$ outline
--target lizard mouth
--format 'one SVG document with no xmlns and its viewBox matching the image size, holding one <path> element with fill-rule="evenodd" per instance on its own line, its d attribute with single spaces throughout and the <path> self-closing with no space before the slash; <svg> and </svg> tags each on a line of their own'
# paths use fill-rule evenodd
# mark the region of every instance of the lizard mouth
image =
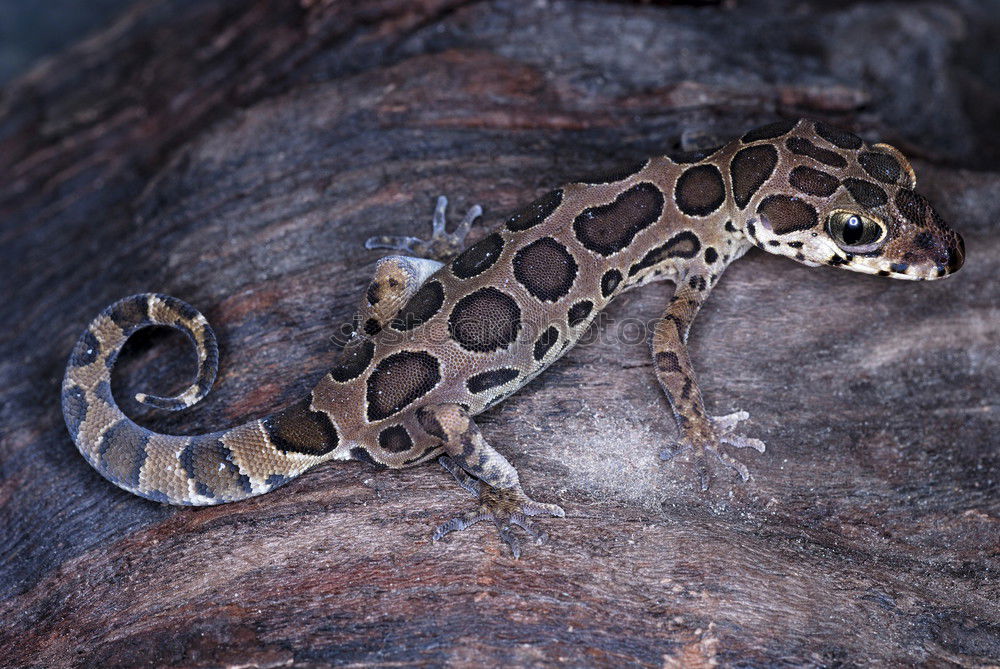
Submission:
<svg viewBox="0 0 1000 669">
<path fill-rule="evenodd" d="M 929 262 L 930 267 L 926 270 L 927 274 L 924 278 L 932 279 L 946 276 L 955 273 L 964 265 L 965 257 L 965 250 L 964 241 L 961 236 L 957 236 L 956 243 L 952 246 L 943 245 L 940 248 L 936 249 Z"/>
<path fill-rule="evenodd" d="M 921 244 L 923 250 L 904 253 L 902 260 L 889 263 L 887 267 L 880 268 L 878 273 L 896 278 L 920 280 L 932 280 L 945 277 L 956 272 L 965 264 L 965 250 L 963 238 L 957 234 L 951 239 L 939 237 L 932 242 Z"/>
</svg>

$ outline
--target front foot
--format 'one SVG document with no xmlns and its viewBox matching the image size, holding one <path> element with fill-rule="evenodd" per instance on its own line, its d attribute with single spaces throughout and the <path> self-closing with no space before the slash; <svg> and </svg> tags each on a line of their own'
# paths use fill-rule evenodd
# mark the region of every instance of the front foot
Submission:
<svg viewBox="0 0 1000 669">
<path fill-rule="evenodd" d="M 417 237 L 397 236 L 380 236 L 368 238 L 365 243 L 366 249 L 385 249 L 403 252 L 417 257 L 438 260 L 444 262 L 454 257 L 462 250 L 467 235 L 474 221 L 482 215 L 482 208 L 478 205 L 472 206 L 452 233 L 446 233 L 446 219 L 447 197 L 439 196 L 432 221 L 432 235 L 428 241 Z"/>
<path fill-rule="evenodd" d="M 678 449 L 664 448 L 660 453 L 660 458 L 666 460 L 690 450 L 694 451 L 695 462 L 698 472 L 702 491 L 708 490 L 711 478 L 709 462 L 707 454 L 713 455 L 717 461 L 739 473 L 744 482 L 749 479 L 750 473 L 745 464 L 720 449 L 723 444 L 738 448 L 751 448 L 762 454 L 766 448 L 765 443 L 759 439 L 742 436 L 733 433 L 739 423 L 749 418 L 747 411 L 738 411 L 731 414 L 711 418 L 712 431 L 708 437 L 691 439 L 687 438 L 683 439 Z"/>
<path fill-rule="evenodd" d="M 538 545 L 547 541 L 547 533 L 537 527 L 530 517 L 540 515 L 563 517 L 566 513 L 558 505 L 537 502 L 529 498 L 518 485 L 511 488 L 496 488 L 470 476 L 450 456 L 442 456 L 439 460 L 440 464 L 451 473 L 465 489 L 478 498 L 478 508 L 450 520 L 437 527 L 433 534 L 433 540 L 437 541 L 451 532 L 464 529 L 484 520 L 489 520 L 495 525 L 501 538 L 510 548 L 514 557 L 519 558 L 521 554 L 520 540 L 514 535 L 513 526 L 521 527 Z"/>
</svg>

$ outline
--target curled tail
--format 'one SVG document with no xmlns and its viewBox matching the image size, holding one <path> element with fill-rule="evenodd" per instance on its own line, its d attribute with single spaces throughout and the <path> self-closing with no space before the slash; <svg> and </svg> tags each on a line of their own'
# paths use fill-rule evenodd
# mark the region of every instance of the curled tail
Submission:
<svg viewBox="0 0 1000 669">
<path fill-rule="evenodd" d="M 139 294 L 118 301 L 99 314 L 81 335 L 69 359 L 62 387 L 62 404 L 65 423 L 78 449 L 97 471 L 123 489 L 151 500 L 181 505 L 209 505 L 235 501 L 267 492 L 333 456 L 339 441 L 337 431 L 326 413 L 312 409 L 308 398 L 269 417 L 210 434 L 182 436 L 160 434 L 137 425 L 119 409 L 110 391 L 111 370 L 125 341 L 137 330 L 152 325 L 169 326 L 184 332 L 197 347 L 198 371 L 195 382 L 185 391 L 170 398 L 140 394 L 135 399 L 149 405 L 174 411 L 198 403 L 210 390 L 218 368 L 218 351 L 215 336 L 203 315 L 182 300 L 159 294 Z"/>
</svg>

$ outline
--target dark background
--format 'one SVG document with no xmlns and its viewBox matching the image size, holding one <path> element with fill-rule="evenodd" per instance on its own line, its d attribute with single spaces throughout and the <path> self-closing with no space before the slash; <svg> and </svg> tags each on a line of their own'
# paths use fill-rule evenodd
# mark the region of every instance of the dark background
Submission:
<svg viewBox="0 0 1000 669">
<path fill-rule="evenodd" d="M 1000 457 L 998 453 L 1000 353 L 1000 131 L 1000 5 L 996 2 L 569 2 L 144 0 L 107 25 L 74 9 L 72 22 L 46 5 L 6 4 L 3 49 L 8 79 L 0 101 L 0 666 L 455 664 L 700 666 L 1000 664 Z M 143 501 L 106 483 L 76 452 L 61 421 L 58 388 L 68 352 L 84 325 L 105 305 L 132 292 L 155 290 L 179 296 L 203 310 L 220 334 L 222 373 L 207 401 L 176 416 L 141 410 L 127 399 L 136 391 L 168 392 L 187 383 L 193 364 L 181 338 L 154 331 L 133 338 L 115 375 L 115 391 L 126 411 L 154 429 L 179 433 L 207 432 L 266 414 L 302 396 L 336 357 L 331 335 L 348 319 L 379 255 L 361 248 L 368 235 L 422 233 L 437 194 L 448 194 L 456 213 L 481 202 L 489 226 L 556 184 L 615 169 L 640 157 L 708 146 L 780 117 L 813 116 L 899 147 L 914 160 L 919 188 L 966 239 L 967 266 L 945 281 L 911 283 L 801 266 L 754 250 L 727 272 L 692 330 L 691 351 L 711 413 L 749 410 L 748 434 L 768 441 L 766 455 L 745 454 L 752 481 L 723 480 L 702 495 L 686 462 L 663 463 L 655 456 L 676 434 L 643 341 L 600 340 L 574 349 L 536 381 L 480 418 L 485 436 L 519 468 L 528 494 L 566 507 L 567 519 L 541 521 L 552 539 L 515 562 L 487 526 L 431 543 L 430 529 L 470 503 L 437 466 L 382 472 L 352 462 L 325 466 L 266 496 L 223 507 L 184 510 Z M 654 319 L 669 298 L 670 286 L 650 285 L 611 304 L 609 333 L 626 318 Z M 52 56 L 23 71 L 27 56 L 54 50 Z"/>
<path fill-rule="evenodd" d="M 54 53 L 61 48 L 78 41 L 107 24 L 119 13 L 131 4 L 130 0 L 54 0 L 43 2 L 32 0 L 0 0 L 0 87 L 26 69 L 40 57 Z"/>
</svg>

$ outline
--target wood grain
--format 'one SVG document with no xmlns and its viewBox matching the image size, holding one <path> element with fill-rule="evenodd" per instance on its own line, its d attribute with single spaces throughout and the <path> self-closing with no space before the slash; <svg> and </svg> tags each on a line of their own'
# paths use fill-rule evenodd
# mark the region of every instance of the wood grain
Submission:
<svg viewBox="0 0 1000 669">
<path fill-rule="evenodd" d="M 153 0 L 5 88 L 0 99 L 0 251 L 3 260 L 0 346 L 0 665 L 19 666 L 548 665 L 650 666 L 1000 664 L 1000 493 L 998 421 L 1000 362 L 1000 137 L 995 130 L 997 17 L 988 3 L 611 3 L 547 3 L 378 0 L 364 3 Z M 451 196 L 454 215 L 480 202 L 492 224 L 549 187 L 649 155 L 708 146 L 777 116 L 818 116 L 914 154 L 921 189 L 966 238 L 967 266 L 947 281 L 913 284 L 802 266 L 754 251 L 731 268 L 694 326 L 691 352 L 711 411 L 749 410 L 749 433 L 767 440 L 767 454 L 746 456 L 755 477 L 746 485 L 723 478 L 704 496 L 685 462 L 662 464 L 655 453 L 676 436 L 666 402 L 653 378 L 646 341 L 632 327 L 658 315 L 670 288 L 653 284 L 614 303 L 590 338 L 519 394 L 481 417 L 485 435 L 517 465 L 530 495 L 565 506 L 567 519 L 541 521 L 553 539 L 516 562 L 486 526 L 432 543 L 430 529 L 469 504 L 460 489 L 434 465 L 396 473 L 351 463 L 324 467 L 269 495 L 216 509 L 175 509 L 132 497 L 102 480 L 75 451 L 59 416 L 59 381 L 71 345 L 89 318 L 118 297 L 146 289 L 173 294 L 201 308 L 218 331 L 223 352 L 220 379 L 204 404 L 174 416 L 145 411 L 127 401 L 134 391 L 180 389 L 194 366 L 179 337 L 152 330 L 133 339 L 116 374 L 116 393 L 129 414 L 161 432 L 210 431 L 268 413 L 303 395 L 335 357 L 334 333 L 347 320 L 378 255 L 361 247 L 368 235 L 421 233 L 439 193 Z"/>
</svg>

